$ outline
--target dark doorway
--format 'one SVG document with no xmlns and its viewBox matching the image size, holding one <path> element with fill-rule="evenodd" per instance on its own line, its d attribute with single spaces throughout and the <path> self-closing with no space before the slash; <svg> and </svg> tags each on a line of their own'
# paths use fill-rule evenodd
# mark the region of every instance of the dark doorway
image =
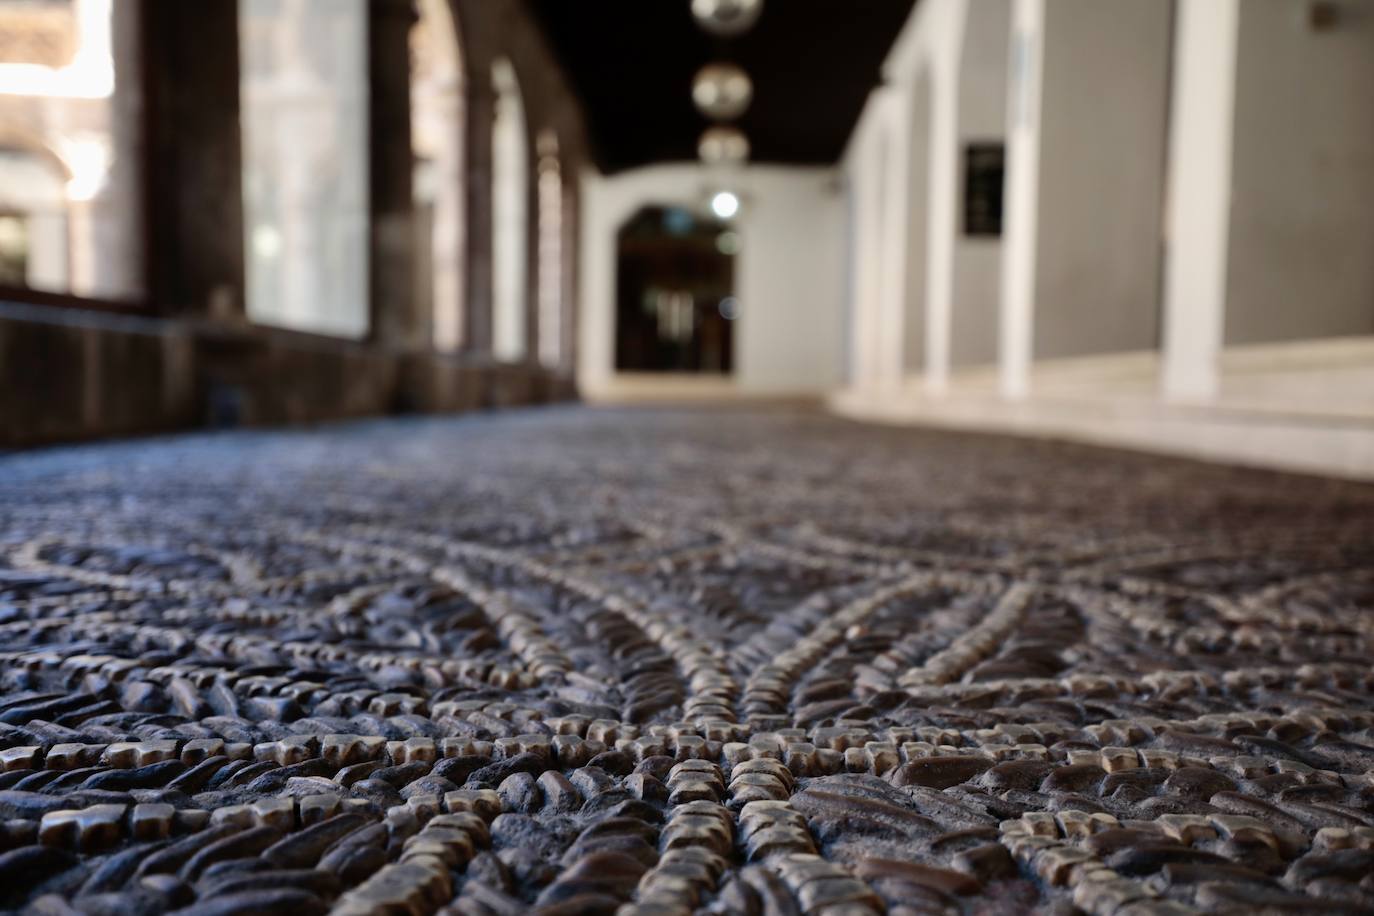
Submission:
<svg viewBox="0 0 1374 916">
<path fill-rule="evenodd" d="M 734 261 L 740 245 L 739 234 L 727 224 L 679 207 L 648 207 L 640 211 L 620 229 L 617 239 L 617 314 L 615 362 L 617 371 L 648 372 L 725 373 L 731 372 L 733 326 L 739 307 L 734 295 Z"/>
</svg>

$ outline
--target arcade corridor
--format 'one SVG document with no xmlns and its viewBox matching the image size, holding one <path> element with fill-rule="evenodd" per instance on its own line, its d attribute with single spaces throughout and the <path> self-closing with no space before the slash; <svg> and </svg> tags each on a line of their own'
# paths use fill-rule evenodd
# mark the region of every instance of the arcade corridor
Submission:
<svg viewBox="0 0 1374 916">
<path fill-rule="evenodd" d="M 302 431 L 211 433 L 0 457 L 0 740 L 0 904 L 41 913 L 561 913 L 791 913 L 1183 913 L 1195 908 L 1367 913 L 1374 902 L 1374 746 L 1369 622 L 1374 596 L 1374 487 L 1040 441 L 864 426 L 801 410 L 546 408 L 458 418 L 385 420 Z"/>
<path fill-rule="evenodd" d="M 1374 160 L 1374 0 L 0 0 L 0 916 L 1013 916 L 1374 914 Z"/>
</svg>

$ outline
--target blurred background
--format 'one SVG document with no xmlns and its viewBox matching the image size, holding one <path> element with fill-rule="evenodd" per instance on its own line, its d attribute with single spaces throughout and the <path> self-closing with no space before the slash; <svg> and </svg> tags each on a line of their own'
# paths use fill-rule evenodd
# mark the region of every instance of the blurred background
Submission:
<svg viewBox="0 0 1374 916">
<path fill-rule="evenodd" d="M 409 412 L 442 413 L 555 402 L 809 400 L 852 417 L 1049 435 L 1349 475 L 1374 476 L 1374 0 L 40 0 L 0 0 L 0 448 L 194 428 L 268 425 Z"/>
</svg>

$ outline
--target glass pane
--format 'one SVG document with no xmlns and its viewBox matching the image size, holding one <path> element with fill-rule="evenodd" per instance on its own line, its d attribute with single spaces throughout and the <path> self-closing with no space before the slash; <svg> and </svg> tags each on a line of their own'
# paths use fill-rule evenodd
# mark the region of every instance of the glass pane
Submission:
<svg viewBox="0 0 1374 916">
<path fill-rule="evenodd" d="M 0 0 L 0 285 L 113 300 L 137 300 L 143 297 L 141 187 L 141 96 L 137 20 L 127 7 L 117 16 L 113 0 Z"/>
<path fill-rule="evenodd" d="M 366 0 L 240 0 L 241 76 L 248 315 L 256 322 L 339 336 L 362 337 L 368 332 L 368 73 Z"/>
</svg>

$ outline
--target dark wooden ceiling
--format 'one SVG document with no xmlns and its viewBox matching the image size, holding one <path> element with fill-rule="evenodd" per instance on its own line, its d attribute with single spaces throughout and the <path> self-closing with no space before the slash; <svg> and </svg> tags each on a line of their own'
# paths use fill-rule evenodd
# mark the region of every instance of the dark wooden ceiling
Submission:
<svg viewBox="0 0 1374 916">
<path fill-rule="evenodd" d="M 691 101 L 691 79 L 701 66 L 714 60 L 734 61 L 751 74 L 755 96 L 750 110 L 737 122 L 750 139 L 755 163 L 828 164 L 838 159 L 869 91 L 878 83 L 881 64 L 916 0 L 767 0 L 761 18 L 749 33 L 733 41 L 713 38 L 697 27 L 690 14 L 690 0 L 531 0 L 531 4 L 586 110 L 595 156 L 606 173 L 658 162 L 695 160 L 697 139 L 710 123 L 697 112 Z"/>
</svg>

